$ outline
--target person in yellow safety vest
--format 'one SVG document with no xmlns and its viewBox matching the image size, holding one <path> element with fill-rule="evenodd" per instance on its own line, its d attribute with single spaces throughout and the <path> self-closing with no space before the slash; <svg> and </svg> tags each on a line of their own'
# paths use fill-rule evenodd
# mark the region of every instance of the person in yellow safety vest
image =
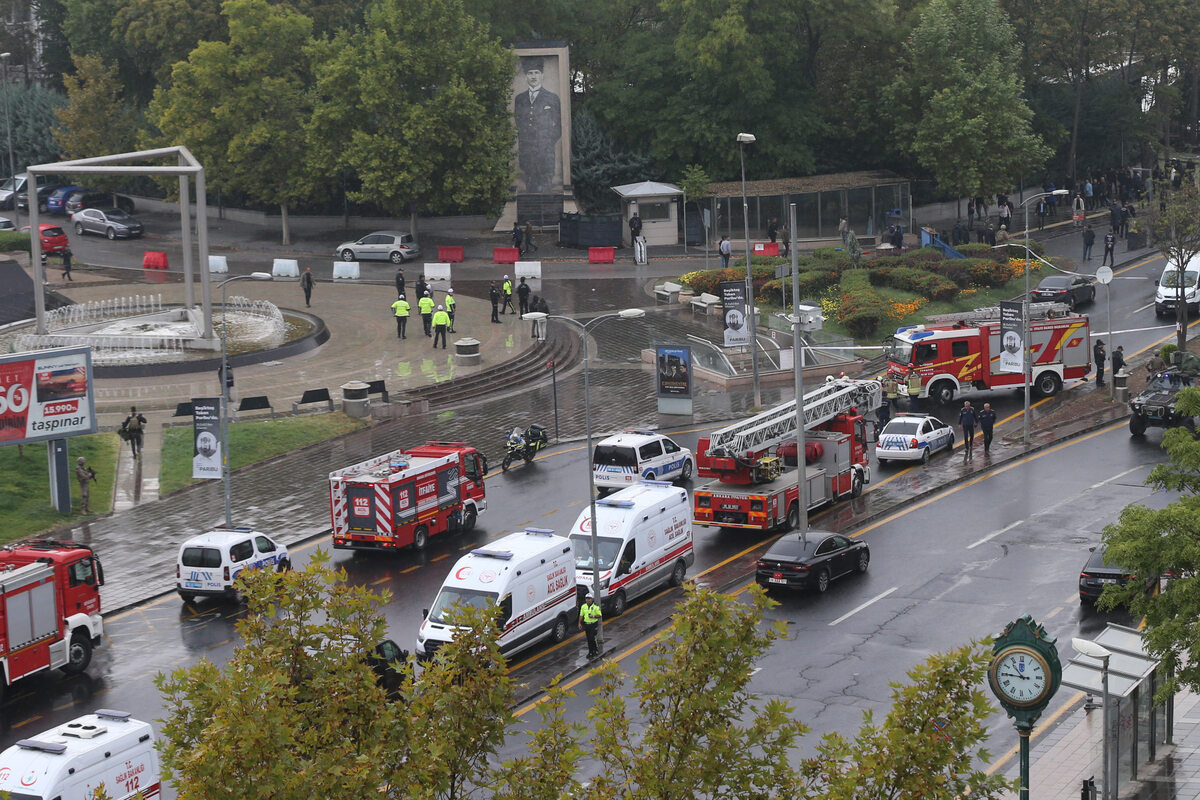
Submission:
<svg viewBox="0 0 1200 800">
<path fill-rule="evenodd" d="M 578 626 L 585 631 L 588 645 L 588 659 L 597 658 L 600 654 L 598 640 L 599 627 L 602 618 L 601 607 L 593 600 L 593 595 L 590 591 L 586 593 L 584 602 L 580 608 Z"/>
<path fill-rule="evenodd" d="M 505 314 L 509 308 L 515 313 L 517 313 L 516 309 L 513 305 L 511 300 L 513 289 L 513 285 L 509 275 L 505 274 L 502 288 L 503 302 L 500 313 Z"/>
<path fill-rule="evenodd" d="M 910 400 L 911 410 L 915 412 L 919 410 L 919 397 L 922 387 L 922 380 L 920 374 L 915 371 L 909 374 L 907 381 L 907 387 Z"/>
<path fill-rule="evenodd" d="M 449 317 L 449 332 L 455 332 L 454 327 L 456 301 L 454 295 L 454 290 L 451 288 L 447 290 L 445 301 L 446 310 Z"/>
<path fill-rule="evenodd" d="M 406 339 L 406 326 L 408 317 L 410 313 L 410 305 L 406 300 L 404 295 L 400 294 L 397 300 L 390 305 L 393 310 L 395 315 L 397 327 L 397 338 Z"/>
<path fill-rule="evenodd" d="M 431 320 L 435 305 L 428 292 L 418 300 L 418 308 L 423 320 L 424 333 L 428 337 L 432 337 L 431 324 Z"/>
<path fill-rule="evenodd" d="M 432 322 L 435 333 L 433 339 L 433 346 L 436 350 L 439 337 L 441 338 L 443 350 L 447 348 L 447 338 L 446 334 L 450 323 L 450 316 L 444 309 L 444 305 L 438 305 L 436 311 L 432 316 Z"/>
</svg>

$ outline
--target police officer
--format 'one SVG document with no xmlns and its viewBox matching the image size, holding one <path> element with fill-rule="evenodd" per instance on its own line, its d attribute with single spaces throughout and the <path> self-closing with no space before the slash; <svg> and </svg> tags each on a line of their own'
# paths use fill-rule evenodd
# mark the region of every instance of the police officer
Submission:
<svg viewBox="0 0 1200 800">
<path fill-rule="evenodd" d="M 447 348 L 447 332 L 450 322 L 449 314 L 445 310 L 443 305 L 438 305 L 436 310 L 432 316 L 432 322 L 434 330 L 433 346 L 436 350 L 439 337 L 441 338 L 443 350 Z"/>
<path fill-rule="evenodd" d="M 1104 341 L 1102 339 L 1098 339 L 1095 344 L 1093 350 L 1094 362 L 1097 369 L 1097 387 L 1105 387 L 1104 374 L 1105 365 L 1107 354 Z"/>
<path fill-rule="evenodd" d="M 397 338 L 406 339 L 406 325 L 410 312 L 410 305 L 406 300 L 404 295 L 400 294 L 397 300 L 391 304 L 396 319 L 397 329 Z"/>
<path fill-rule="evenodd" d="M 454 295 L 454 291 L 451 287 L 447 292 L 445 299 L 445 309 L 449 318 L 449 332 L 455 332 L 454 326 L 456 301 Z"/>
<path fill-rule="evenodd" d="M 435 305 L 428 291 L 418 301 L 419 312 L 422 317 L 424 330 L 426 336 L 431 338 L 432 334 L 431 326 L 432 316 Z"/>
<path fill-rule="evenodd" d="M 491 323 L 500 323 L 498 316 L 498 311 L 501 298 L 500 290 L 497 287 L 495 281 L 491 281 L 489 287 L 489 299 L 491 303 Z"/>
<path fill-rule="evenodd" d="M 531 288 L 527 283 L 525 277 L 521 277 L 517 289 L 519 312 L 522 316 L 530 311 L 529 299 L 531 292 Z"/>
<path fill-rule="evenodd" d="M 423 274 L 420 274 L 416 283 L 415 284 L 415 288 L 416 292 L 415 296 L 419 299 L 425 296 L 428 291 L 428 285 Z"/>
<path fill-rule="evenodd" d="M 600 606 L 594 602 L 593 594 L 589 591 L 585 596 L 584 602 L 580 608 L 578 626 L 585 632 L 588 645 L 588 659 L 597 658 L 600 654 L 598 636 L 602 615 Z"/>
<path fill-rule="evenodd" d="M 500 313 L 505 314 L 510 309 L 516 314 L 516 309 L 512 304 L 511 299 L 513 291 L 513 285 L 510 278 L 506 273 L 502 286 L 503 304 Z"/>
<path fill-rule="evenodd" d="M 919 396 L 922 386 L 921 377 L 918 372 L 913 372 L 908 376 L 907 383 L 907 388 L 910 401 L 910 410 L 914 412 L 919 412 Z"/>
</svg>

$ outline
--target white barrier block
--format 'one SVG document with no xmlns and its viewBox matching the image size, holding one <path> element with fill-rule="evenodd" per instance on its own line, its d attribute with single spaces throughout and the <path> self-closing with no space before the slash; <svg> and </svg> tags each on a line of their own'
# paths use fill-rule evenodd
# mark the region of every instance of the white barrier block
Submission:
<svg viewBox="0 0 1200 800">
<path fill-rule="evenodd" d="M 209 272 L 212 274 L 227 274 L 229 270 L 226 256 L 220 255 L 209 255 L 208 260 Z"/>
<path fill-rule="evenodd" d="M 517 261 L 514 265 L 514 277 L 517 279 L 524 277 L 528 279 L 540 279 L 542 276 L 542 262 L 540 261 Z"/>
<path fill-rule="evenodd" d="M 298 278 L 300 273 L 297 260 L 276 258 L 273 262 L 272 273 L 273 277 L 289 277 Z"/>
<path fill-rule="evenodd" d="M 333 268 L 333 280 L 358 280 L 360 277 L 360 269 L 359 262 L 355 262 L 335 261 Z"/>
<path fill-rule="evenodd" d="M 451 281 L 451 263 L 445 262 L 426 262 L 423 267 L 425 277 L 427 281 Z"/>
</svg>

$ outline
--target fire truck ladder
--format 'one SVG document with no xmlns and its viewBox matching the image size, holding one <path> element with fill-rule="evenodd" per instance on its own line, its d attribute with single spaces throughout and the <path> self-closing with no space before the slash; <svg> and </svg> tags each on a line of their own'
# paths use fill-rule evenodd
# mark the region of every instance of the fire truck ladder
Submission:
<svg viewBox="0 0 1200 800">
<path fill-rule="evenodd" d="M 715 456 L 734 458 L 744 457 L 747 452 L 759 452 L 796 436 L 796 409 L 794 400 L 717 431 L 710 436 L 709 453 Z M 843 377 L 825 382 L 803 396 L 803 412 L 805 431 L 834 419 L 838 414 L 857 408 L 865 414 L 881 405 L 882 387 L 879 381 L 852 379 Z"/>
<path fill-rule="evenodd" d="M 934 315 L 926 317 L 927 323 L 939 325 L 961 322 L 968 324 L 980 324 L 999 321 L 1001 314 L 999 306 L 977 308 L 971 311 Z M 1065 303 L 1045 302 L 1029 304 L 1030 319 L 1043 319 L 1066 316 L 1071 313 L 1069 307 Z"/>
</svg>

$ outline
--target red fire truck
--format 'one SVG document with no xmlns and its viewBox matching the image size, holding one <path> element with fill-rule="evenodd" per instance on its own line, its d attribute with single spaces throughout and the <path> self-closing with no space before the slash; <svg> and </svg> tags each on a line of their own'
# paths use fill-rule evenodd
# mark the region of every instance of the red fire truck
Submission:
<svg viewBox="0 0 1200 800">
<path fill-rule="evenodd" d="M 693 491 L 694 524 L 764 530 L 785 526 L 794 528 L 799 523 L 799 487 L 796 466 L 796 409 L 794 400 L 699 439 L 697 450 L 697 476 L 716 478 Z M 879 381 L 842 378 L 830 379 L 802 397 L 805 433 L 804 481 L 808 508 L 815 508 L 845 496 L 857 497 L 870 479 L 866 426 L 863 414 L 873 412 L 881 403 L 882 388 Z"/>
<path fill-rule="evenodd" d="M 99 559 L 89 546 L 67 541 L 31 540 L 0 547 L 0 666 L 3 670 L 0 695 L 14 682 L 36 672 L 58 668 L 70 674 L 80 673 L 89 665 L 94 647 L 100 644 L 103 631 L 99 588 L 103 583 L 103 574 Z"/>
<path fill-rule="evenodd" d="M 1002 342 L 999 307 L 989 307 L 967 312 L 929 317 L 926 324 L 901 328 L 887 341 L 888 377 L 902 386 L 909 385 L 910 375 L 918 375 L 921 383 L 920 398 L 930 397 L 942 404 L 949 404 L 957 394 L 967 391 L 1025 387 L 1023 371 L 1001 371 L 1001 355 L 1007 345 L 1015 364 L 1020 365 L 1022 346 L 1019 336 L 1008 342 Z M 1062 387 L 1064 380 L 1085 377 L 1091 370 L 1089 317 L 1071 314 L 1067 306 L 1060 303 L 1036 303 L 1029 306 L 1032 361 L 1032 389 L 1043 396 L 1055 395 Z"/>
<path fill-rule="evenodd" d="M 487 469 L 486 460 L 482 453 L 462 442 L 430 442 L 422 446 L 394 451 L 330 473 L 331 522 L 334 549 L 390 549 L 411 546 L 418 551 L 425 548 L 431 535 L 474 528 L 479 513 L 486 509 L 484 479 Z"/>
</svg>

